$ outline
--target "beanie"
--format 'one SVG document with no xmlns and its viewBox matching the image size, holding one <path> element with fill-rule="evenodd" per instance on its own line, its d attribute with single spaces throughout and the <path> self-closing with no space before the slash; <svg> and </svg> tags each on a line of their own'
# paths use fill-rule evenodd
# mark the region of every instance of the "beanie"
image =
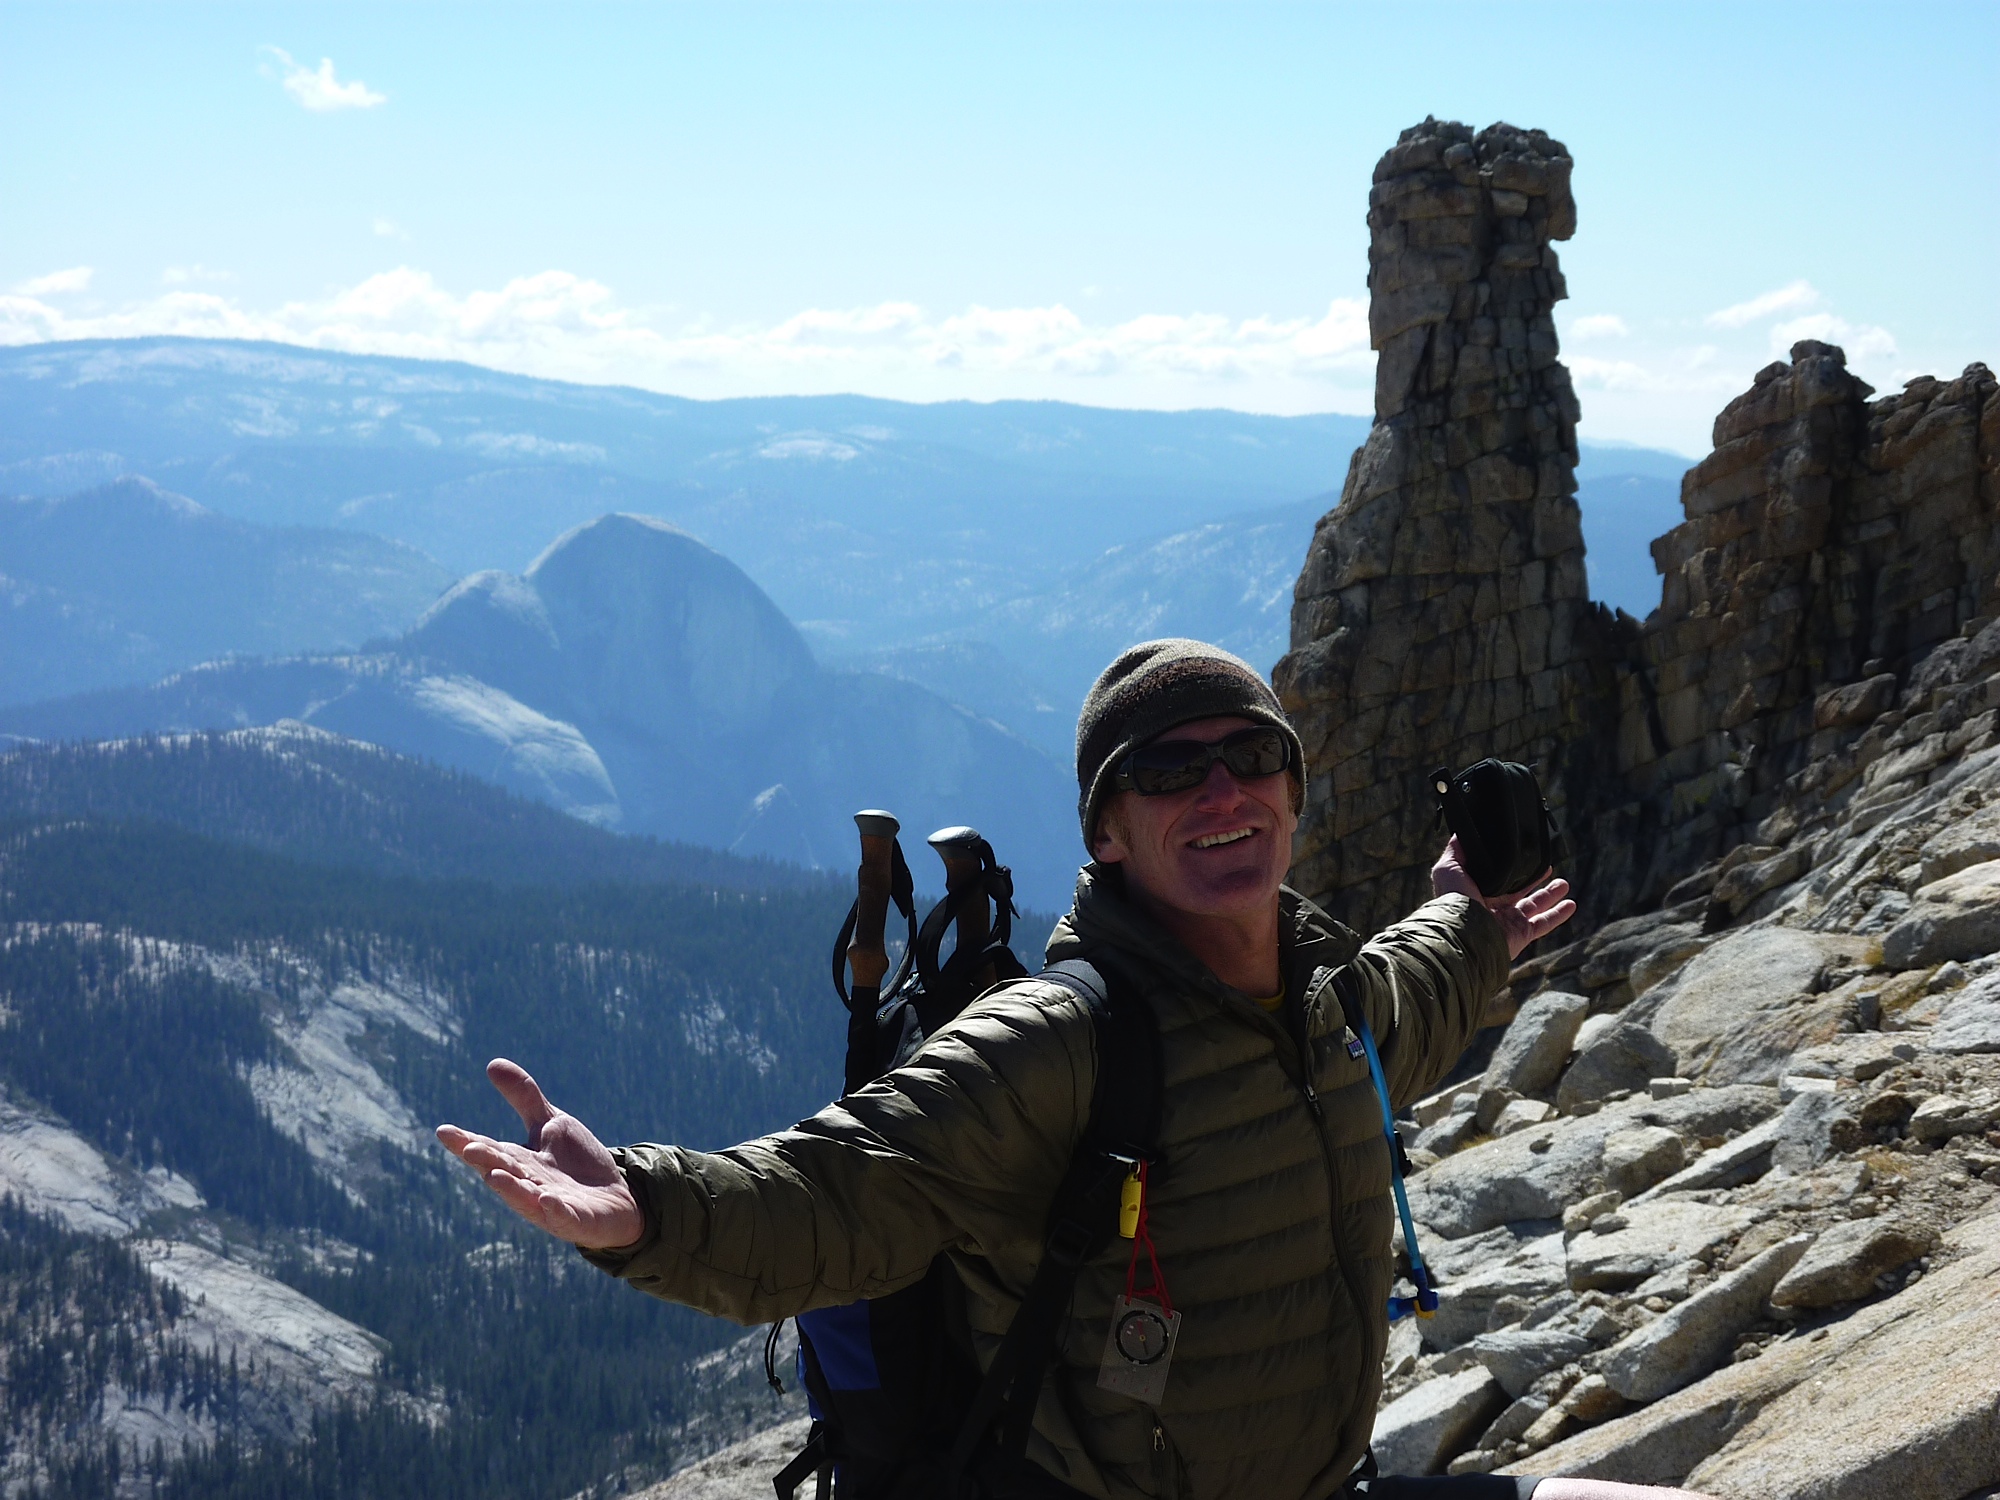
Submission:
<svg viewBox="0 0 2000 1500">
<path fill-rule="evenodd" d="M 1096 821 L 1119 763 L 1133 750 L 1180 724 L 1215 717 L 1241 717 L 1278 728 L 1291 743 L 1291 777 L 1302 792 L 1304 776 L 1302 744 L 1270 687 L 1249 663 L 1222 648 L 1183 637 L 1143 642 L 1124 651 L 1100 675 L 1084 701 L 1076 734 L 1080 822 L 1087 850 L 1093 847 Z"/>
</svg>

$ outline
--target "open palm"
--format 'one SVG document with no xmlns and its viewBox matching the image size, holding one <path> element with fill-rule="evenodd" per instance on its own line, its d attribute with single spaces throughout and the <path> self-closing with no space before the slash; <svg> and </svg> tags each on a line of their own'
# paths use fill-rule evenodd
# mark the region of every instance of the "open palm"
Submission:
<svg viewBox="0 0 2000 1500">
<path fill-rule="evenodd" d="M 1459 838 L 1453 834 L 1431 870 L 1434 894 L 1458 893 L 1466 895 L 1493 913 L 1505 932 L 1510 960 L 1517 959 L 1528 946 L 1566 922 L 1578 910 L 1574 900 L 1567 899 L 1570 888 L 1568 881 L 1558 877 L 1503 896 L 1486 897 L 1465 867 Z M 1553 871 L 1544 870 L 1544 879 Z"/>
<path fill-rule="evenodd" d="M 526 1145 L 502 1141 L 448 1124 L 437 1126 L 438 1141 L 470 1167 L 516 1213 L 557 1238 L 590 1249 L 618 1249 L 634 1244 L 644 1232 L 645 1218 L 608 1150 L 583 1123 L 551 1105 L 530 1074 L 504 1057 L 488 1063 L 487 1076 L 528 1128 Z"/>
</svg>

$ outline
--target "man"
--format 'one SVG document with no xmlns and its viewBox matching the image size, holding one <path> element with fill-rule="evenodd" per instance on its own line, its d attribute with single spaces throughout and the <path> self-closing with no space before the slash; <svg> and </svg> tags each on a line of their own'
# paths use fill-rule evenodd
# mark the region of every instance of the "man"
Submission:
<svg viewBox="0 0 2000 1500">
<path fill-rule="evenodd" d="M 1505 899 L 1483 899 L 1449 845 L 1432 873 L 1437 897 L 1366 944 L 1283 885 L 1304 788 L 1302 747 L 1266 683 L 1241 659 L 1202 643 L 1165 639 L 1129 649 L 1103 673 L 1083 707 L 1076 741 L 1082 832 L 1093 857 L 1047 950 L 1051 961 L 1082 956 L 1145 996 L 1162 1035 L 1163 1124 L 1146 1213 L 1163 1280 L 1182 1323 L 1158 1407 L 1099 1388 L 1099 1367 L 1132 1241 L 1120 1241 L 1083 1270 L 1035 1416 L 1026 1466 L 985 1475 L 990 1492 L 1039 1497 L 1243 1496 L 1248 1500 L 1304 1500 L 1341 1493 L 1365 1453 L 1378 1398 L 1391 1276 L 1391 1163 L 1367 1066 L 1350 1055 L 1331 981 L 1338 970 L 1362 1004 L 1397 1102 L 1415 1099 L 1451 1069 L 1515 956 L 1574 913 L 1562 879 Z M 980 1360 L 990 1359 L 1039 1263 L 1048 1205 L 1086 1127 L 1097 1063 L 1089 1012 L 1067 988 L 1026 979 L 982 996 L 906 1065 L 791 1129 L 714 1155 L 655 1145 L 609 1151 L 504 1059 L 488 1072 L 530 1129 L 525 1149 L 443 1126 L 438 1135 L 515 1210 L 643 1290 L 748 1323 L 885 1294 L 916 1281 L 940 1252 L 951 1255 Z M 1542 1481 L 1540 1500 L 1655 1493 L 1574 1481 Z M 1481 1476 L 1474 1483 L 1515 1495 L 1514 1482 Z"/>
</svg>

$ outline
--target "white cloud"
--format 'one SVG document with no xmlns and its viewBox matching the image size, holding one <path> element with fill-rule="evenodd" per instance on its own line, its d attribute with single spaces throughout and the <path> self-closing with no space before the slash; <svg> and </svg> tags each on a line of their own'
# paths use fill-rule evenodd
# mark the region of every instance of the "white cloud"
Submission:
<svg viewBox="0 0 2000 1500">
<path fill-rule="evenodd" d="M 284 87 L 301 106 L 314 113 L 353 108 L 373 108 L 387 102 L 386 95 L 371 90 L 360 80 L 356 79 L 343 83 L 337 79 L 331 59 L 323 57 L 316 71 L 296 61 L 282 48 L 267 46 L 262 50 L 278 60 L 283 66 L 282 82 Z"/>
<path fill-rule="evenodd" d="M 408 233 L 393 221 L 385 217 L 377 216 L 372 220 L 372 232 L 378 237 L 405 240 L 409 238 Z"/>
<path fill-rule="evenodd" d="M 197 263 L 189 266 L 170 266 L 163 269 L 160 279 L 165 285 L 184 285 L 196 282 L 226 282 L 234 280 L 234 273 L 224 270 L 214 270 Z"/>
<path fill-rule="evenodd" d="M 1780 288 L 1709 314 L 1705 320 L 1708 325 L 1721 328 L 1740 328 L 1758 320 L 1778 313 L 1797 310 L 1813 306 L 1819 301 L 1819 292 L 1808 282 L 1801 279 Z"/>
<path fill-rule="evenodd" d="M 942 314 L 902 300 L 857 307 L 807 309 L 777 321 L 720 326 L 706 318 L 669 324 L 624 307 L 604 284 L 561 270 L 517 278 L 496 289 L 455 293 L 421 270 L 399 266 L 325 297 L 259 310 L 230 297 L 185 287 L 91 316 L 72 316 L 39 296 L 0 297 L 0 344 L 154 334 L 265 339 L 346 351 L 461 360 L 535 375 L 719 394 L 783 391 L 861 391 L 919 399 L 1053 396 L 1121 405 L 1229 404 L 1267 410 L 1368 409 L 1374 357 L 1368 345 L 1366 303 L 1335 298 L 1319 316 L 1233 318 L 1215 314 L 1160 313 L 1096 322 L 1063 305 L 1003 308 L 978 305 Z"/>
<path fill-rule="evenodd" d="M 1610 314 L 1584 316 L 1575 319 L 1569 328 L 1569 337 L 1574 340 L 1584 340 L 1606 337 L 1624 337 L 1629 335 L 1630 330 L 1621 317 Z"/>
<path fill-rule="evenodd" d="M 12 290 L 20 296 L 32 298 L 78 292 L 88 289 L 94 273 L 93 267 L 79 266 L 50 273 L 21 282 Z"/>
<path fill-rule="evenodd" d="M 1770 331 L 1769 341 L 1772 354 L 1786 355 L 1794 343 L 1807 339 L 1840 344 L 1851 360 L 1856 360 L 1894 356 L 1897 352 L 1896 341 L 1887 330 L 1875 325 L 1856 325 L 1829 313 L 1815 313 L 1776 325 Z"/>
</svg>

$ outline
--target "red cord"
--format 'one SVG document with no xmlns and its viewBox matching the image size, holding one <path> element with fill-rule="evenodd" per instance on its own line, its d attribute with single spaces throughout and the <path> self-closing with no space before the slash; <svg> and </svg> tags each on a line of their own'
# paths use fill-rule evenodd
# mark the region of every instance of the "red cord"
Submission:
<svg viewBox="0 0 2000 1500">
<path fill-rule="evenodd" d="M 1149 1227 L 1150 1196 L 1148 1182 L 1148 1164 L 1142 1159 L 1138 1165 L 1141 1190 L 1139 1214 L 1127 1273 L 1125 1295 L 1128 1301 L 1137 1300 L 1142 1296 L 1156 1301 L 1165 1313 L 1171 1316 L 1174 1310 L 1161 1269 Z M 1149 1265 L 1151 1284 L 1143 1290 L 1136 1285 L 1142 1248 Z"/>
</svg>

